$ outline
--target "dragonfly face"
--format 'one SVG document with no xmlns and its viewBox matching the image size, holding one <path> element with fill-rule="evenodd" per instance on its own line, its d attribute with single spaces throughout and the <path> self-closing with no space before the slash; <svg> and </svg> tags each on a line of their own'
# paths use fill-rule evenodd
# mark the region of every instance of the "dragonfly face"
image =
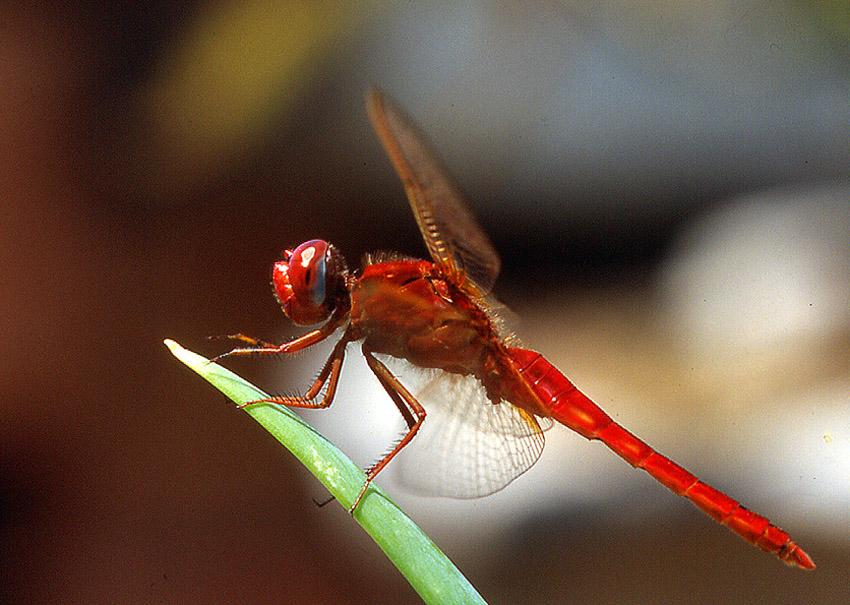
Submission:
<svg viewBox="0 0 850 605">
<path fill-rule="evenodd" d="M 345 260 L 336 248 L 324 240 L 311 240 L 300 245 L 293 250 L 286 250 L 283 259 L 274 264 L 272 274 L 272 284 L 276 298 L 281 305 L 285 314 L 297 325 L 313 325 L 326 321 L 331 315 L 342 297 L 347 296 L 346 278 L 348 271 Z"/>
</svg>

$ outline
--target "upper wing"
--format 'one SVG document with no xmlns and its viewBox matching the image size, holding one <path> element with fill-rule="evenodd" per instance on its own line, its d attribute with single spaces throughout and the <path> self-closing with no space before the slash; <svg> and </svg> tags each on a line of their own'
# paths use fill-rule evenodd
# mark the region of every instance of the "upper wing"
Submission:
<svg viewBox="0 0 850 605">
<path fill-rule="evenodd" d="M 404 184 L 411 207 L 432 259 L 461 285 L 468 279 L 483 293 L 490 290 L 499 272 L 500 260 L 492 245 L 464 203 L 463 197 L 442 165 L 437 155 L 409 116 L 387 96 L 377 89 L 371 89 L 367 94 L 367 108 L 371 122 L 396 171 Z"/>
</svg>

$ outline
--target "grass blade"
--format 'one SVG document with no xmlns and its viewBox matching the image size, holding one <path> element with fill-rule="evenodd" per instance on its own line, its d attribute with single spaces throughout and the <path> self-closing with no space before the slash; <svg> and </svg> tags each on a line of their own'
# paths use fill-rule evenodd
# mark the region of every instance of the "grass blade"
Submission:
<svg viewBox="0 0 850 605">
<path fill-rule="evenodd" d="M 353 515 L 354 519 L 362 526 L 404 576 L 426 603 L 486 603 L 483 599 L 449 559 L 384 492 L 372 484 Z M 271 404 L 261 404 L 243 408 L 291 452 L 319 479 L 342 506 L 349 508 L 364 485 L 365 475 L 352 461 L 311 427 L 285 407 Z M 265 393 L 228 370 L 182 347 L 171 339 L 164 342 L 175 356 L 235 402 L 240 404 L 268 397 Z"/>
</svg>

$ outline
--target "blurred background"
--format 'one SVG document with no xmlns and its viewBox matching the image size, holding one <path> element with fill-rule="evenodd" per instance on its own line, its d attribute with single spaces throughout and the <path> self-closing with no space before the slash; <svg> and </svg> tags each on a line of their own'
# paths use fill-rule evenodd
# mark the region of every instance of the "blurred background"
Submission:
<svg viewBox="0 0 850 605">
<path fill-rule="evenodd" d="M 744 542 L 597 444 L 555 427 L 539 464 L 498 495 L 474 501 L 417 498 L 406 493 L 389 473 L 378 480 L 455 562 L 490 603 L 843 601 L 850 571 L 850 62 L 850 16 L 845 2 L 527 2 L 422 3 L 265 1 L 5 3 L 0 8 L 0 473 L 2 589 L 6 602 L 417 602 L 417 595 L 339 505 L 315 506 L 327 493 L 277 442 L 167 352 L 164 337 L 211 357 L 229 348 L 205 336 L 241 332 L 278 342 L 296 335 L 269 294 L 269 268 L 282 249 L 319 236 L 335 243 L 354 266 L 364 252 L 385 248 L 421 257 L 425 252 L 399 183 L 368 125 L 362 101 L 365 87 L 376 83 L 399 100 L 432 138 L 504 260 L 496 293 L 521 319 L 518 331 L 527 347 L 543 352 L 620 423 L 690 470 L 789 531 L 819 564 L 813 573 L 796 572 Z M 386 449 L 385 419 L 394 412 L 352 347 L 336 405 L 305 416 L 360 464 L 367 465 Z M 270 391 L 304 390 L 331 345 L 294 359 L 226 364 Z"/>
</svg>

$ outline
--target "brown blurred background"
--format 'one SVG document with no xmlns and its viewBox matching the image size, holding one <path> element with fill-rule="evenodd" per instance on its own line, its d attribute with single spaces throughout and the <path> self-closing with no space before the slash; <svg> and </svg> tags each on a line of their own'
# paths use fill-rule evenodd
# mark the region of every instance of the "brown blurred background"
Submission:
<svg viewBox="0 0 850 605">
<path fill-rule="evenodd" d="M 416 595 L 340 506 L 315 507 L 326 493 L 271 437 L 173 358 L 161 343 L 168 337 L 209 356 L 227 348 L 203 337 L 239 331 L 277 341 L 296 335 L 269 294 L 269 268 L 281 249 L 318 236 L 334 242 L 354 265 L 366 250 L 390 249 L 421 257 L 424 251 L 398 182 L 369 128 L 362 102 L 366 86 L 377 83 L 398 99 L 433 138 L 505 261 L 496 294 L 523 319 L 519 330 L 527 346 L 542 351 L 615 418 L 673 459 L 790 531 L 820 565 L 813 573 L 796 572 L 748 545 L 594 443 L 554 428 L 540 464 L 494 497 L 470 502 L 415 498 L 382 477 L 384 485 L 492 603 L 845 601 L 850 570 L 850 217 L 850 20 L 845 3 L 678 2 L 469 3 L 465 5 L 277 1 L 192 3 L 157 0 L 145 3 L 4 3 L 0 9 L 0 471 L 4 602 L 416 602 Z M 373 380 L 350 358 L 338 404 L 308 418 L 362 465 L 385 448 L 379 429 L 388 408 Z M 324 350 L 292 360 L 227 364 L 271 391 L 303 389 L 319 367 Z"/>
</svg>

